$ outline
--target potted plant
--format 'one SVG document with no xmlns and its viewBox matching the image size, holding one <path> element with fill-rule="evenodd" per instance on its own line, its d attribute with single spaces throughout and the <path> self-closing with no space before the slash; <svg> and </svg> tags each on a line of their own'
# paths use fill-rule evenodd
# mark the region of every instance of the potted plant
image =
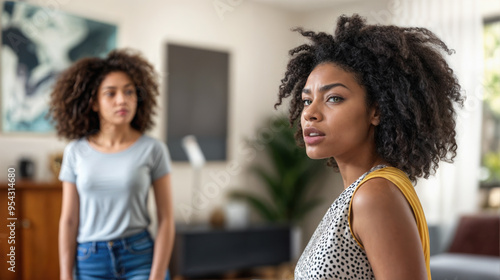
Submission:
<svg viewBox="0 0 500 280">
<path fill-rule="evenodd" d="M 294 138 L 296 127 L 290 127 L 287 117 L 279 117 L 271 120 L 270 122 L 272 129 L 268 129 L 272 132 L 263 139 L 252 141 L 256 147 L 263 147 L 265 152 L 271 163 L 271 168 L 266 168 L 260 165 L 255 164 L 250 167 L 252 172 L 260 178 L 271 200 L 270 201 L 261 196 L 241 191 L 231 193 L 232 198 L 242 199 L 248 202 L 250 206 L 256 210 L 265 221 L 277 223 L 286 223 L 295 224 L 301 220 L 322 201 L 319 197 L 310 195 L 313 186 L 312 182 L 319 176 L 321 172 L 326 170 L 324 161 L 312 160 L 307 156 L 304 148 L 298 146 Z"/>
</svg>

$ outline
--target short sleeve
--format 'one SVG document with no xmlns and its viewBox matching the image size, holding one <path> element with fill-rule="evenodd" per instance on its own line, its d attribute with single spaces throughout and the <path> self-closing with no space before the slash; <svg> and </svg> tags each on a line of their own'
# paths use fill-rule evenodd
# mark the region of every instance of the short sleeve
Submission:
<svg viewBox="0 0 500 280">
<path fill-rule="evenodd" d="M 169 153 L 166 144 L 158 141 L 156 141 L 153 157 L 154 157 L 154 164 L 151 173 L 151 177 L 153 182 L 160 178 L 166 174 L 170 173 L 171 167 L 171 161 Z"/>
<path fill-rule="evenodd" d="M 74 147 L 76 142 L 70 142 L 66 147 L 63 154 L 63 158 L 59 175 L 59 180 L 74 183 L 76 182 L 76 175 L 74 167 L 75 167 L 75 151 Z"/>
</svg>

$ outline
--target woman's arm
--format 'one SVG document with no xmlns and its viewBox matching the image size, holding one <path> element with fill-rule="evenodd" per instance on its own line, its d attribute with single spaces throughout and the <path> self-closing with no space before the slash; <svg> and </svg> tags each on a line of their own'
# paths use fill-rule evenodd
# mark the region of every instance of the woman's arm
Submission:
<svg viewBox="0 0 500 280">
<path fill-rule="evenodd" d="M 410 206 L 401 191 L 391 182 L 382 178 L 375 178 L 368 181 L 357 190 L 352 202 L 352 215 L 351 225 L 354 233 L 365 249 L 376 279 L 383 280 L 395 280 L 399 279 L 418 280 L 427 279 L 427 274 L 424 255 L 415 219 Z"/>
<path fill-rule="evenodd" d="M 79 198 L 76 186 L 75 184 L 68 182 L 63 182 L 62 206 L 59 227 L 59 251 L 60 273 L 60 280 L 73 280 L 73 269 L 76 252 L 76 243 L 79 221 Z"/>
<path fill-rule="evenodd" d="M 154 247 L 153 262 L 149 280 L 164 280 L 170 259 L 173 246 L 175 231 L 172 202 L 171 191 L 170 175 L 168 174 L 154 181 L 153 185 L 157 210 L 158 224 L 158 229 Z"/>
</svg>

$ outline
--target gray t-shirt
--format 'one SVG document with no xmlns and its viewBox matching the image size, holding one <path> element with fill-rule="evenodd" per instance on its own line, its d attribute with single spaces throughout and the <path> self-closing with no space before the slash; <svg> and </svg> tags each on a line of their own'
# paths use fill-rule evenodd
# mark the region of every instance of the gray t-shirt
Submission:
<svg viewBox="0 0 500 280">
<path fill-rule="evenodd" d="M 138 233 L 147 228 L 150 222 L 147 209 L 148 192 L 151 185 L 155 180 L 170 172 L 170 159 L 166 145 L 159 141 L 143 134 L 137 141 L 125 150 L 115 153 L 103 153 L 93 149 L 85 138 L 70 142 L 65 149 L 59 180 L 75 183 L 79 194 L 80 216 L 77 242 L 103 241 L 126 237 Z"/>
</svg>

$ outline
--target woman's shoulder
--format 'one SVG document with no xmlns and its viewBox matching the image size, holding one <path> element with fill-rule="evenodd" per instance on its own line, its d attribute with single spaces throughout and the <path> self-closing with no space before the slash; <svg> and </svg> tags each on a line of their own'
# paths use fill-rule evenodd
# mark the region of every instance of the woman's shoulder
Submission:
<svg viewBox="0 0 500 280">
<path fill-rule="evenodd" d="M 77 150 L 75 149 L 80 149 L 86 145 L 87 144 L 86 140 L 87 141 L 85 137 L 81 137 L 83 138 L 74 139 L 69 141 L 65 148 L 65 152 L 71 152 Z"/>
<path fill-rule="evenodd" d="M 387 207 L 390 206 L 398 201 L 406 201 L 405 197 L 398 186 L 391 181 L 386 178 L 382 177 L 373 177 L 366 181 L 361 185 L 357 189 L 355 195 L 354 194 L 352 204 L 353 208 L 366 208 L 370 209 Z"/>
<path fill-rule="evenodd" d="M 394 222 L 403 224 L 414 223 L 413 212 L 412 208 L 405 195 L 398 186 L 386 178 L 382 177 L 374 177 L 367 181 L 357 189 L 352 198 L 350 212 L 352 220 L 356 225 L 352 228 L 357 240 L 363 240 L 363 236 L 360 232 L 366 231 L 367 232 L 377 226 L 382 227 L 395 228 Z M 385 232 L 385 230 L 380 229 L 381 232 Z"/>
<path fill-rule="evenodd" d="M 408 177 L 404 172 L 397 168 L 388 166 L 388 167 L 381 168 L 367 174 L 363 180 L 359 184 L 355 192 L 352 203 L 354 208 L 365 207 L 378 207 L 402 205 L 406 204 L 405 194 L 408 188 L 414 188 Z"/>
<path fill-rule="evenodd" d="M 373 178 L 384 178 L 396 184 L 400 183 L 408 183 L 412 184 L 407 174 L 400 169 L 395 167 L 389 166 L 385 166 L 382 168 L 380 168 L 373 171 L 367 174 L 361 183 L 361 184 L 364 182 L 369 180 Z"/>
<path fill-rule="evenodd" d="M 407 193 L 409 188 L 413 189 L 411 182 L 405 173 L 397 168 L 389 166 L 377 169 L 367 174 L 357 187 L 353 195 L 351 203 L 352 211 L 360 213 L 365 213 L 370 216 L 372 216 L 374 212 L 379 213 L 390 213 L 396 211 L 404 211 L 408 208 Z"/>
<path fill-rule="evenodd" d="M 141 145 L 144 147 L 149 148 L 147 149 L 151 148 L 154 154 L 167 153 L 168 153 L 167 146 L 165 145 L 167 144 L 162 141 L 149 135 L 144 134 L 140 137 L 139 141 L 141 141 Z"/>
<path fill-rule="evenodd" d="M 158 139 L 153 137 L 146 134 L 142 134 L 139 140 L 142 141 L 143 144 L 147 145 L 160 146 L 164 145 L 166 144 L 162 141 Z"/>
<path fill-rule="evenodd" d="M 426 226 L 421 214 L 421 209 L 413 195 L 408 195 L 413 188 L 411 184 L 401 183 L 393 179 L 394 175 L 403 178 L 404 172 L 393 169 L 378 171 L 392 176 L 373 176 L 362 184 L 352 199 L 351 218 L 351 231 L 359 243 L 366 251 L 369 258 L 375 256 L 376 261 L 371 262 L 372 267 L 382 267 L 387 264 L 379 260 L 383 259 L 387 260 L 392 258 L 391 263 L 401 262 L 403 267 L 411 263 L 414 269 L 425 268 L 423 249 L 425 250 Z M 409 179 L 400 179 L 404 181 Z"/>
</svg>

